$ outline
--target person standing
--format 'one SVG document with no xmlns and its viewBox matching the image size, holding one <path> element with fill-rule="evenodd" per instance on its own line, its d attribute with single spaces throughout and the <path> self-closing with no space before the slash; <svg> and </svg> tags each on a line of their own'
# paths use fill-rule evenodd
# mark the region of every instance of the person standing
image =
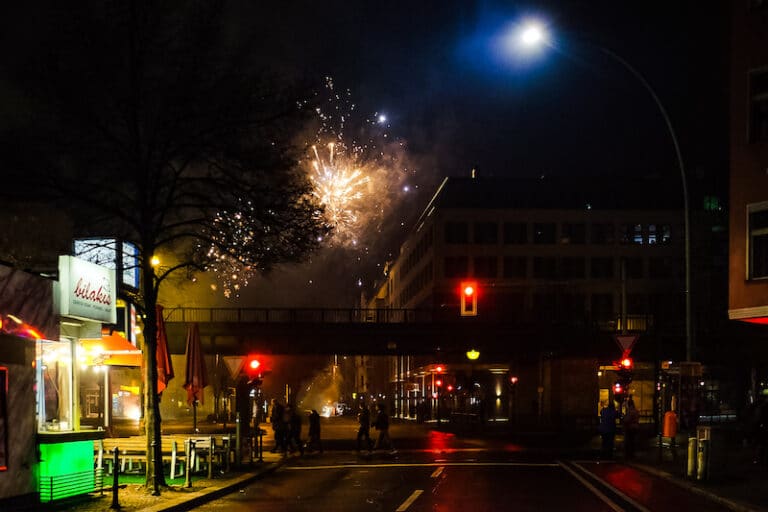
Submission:
<svg viewBox="0 0 768 512">
<path fill-rule="evenodd" d="M 370 411 L 364 404 L 360 405 L 360 410 L 357 416 L 358 422 L 359 423 L 357 435 L 357 451 L 360 451 L 361 440 L 365 439 L 367 449 L 370 451 L 374 445 L 370 437 Z"/>
<path fill-rule="evenodd" d="M 320 420 L 319 413 L 313 409 L 309 414 L 309 424 L 308 441 L 306 446 L 307 450 L 318 450 L 322 455 L 323 451 L 321 439 Z"/>
<path fill-rule="evenodd" d="M 639 428 L 639 413 L 632 398 L 630 397 L 627 403 L 627 408 L 623 420 L 625 443 L 625 456 L 628 460 L 634 458 L 636 445 L 636 439 Z"/>
<path fill-rule="evenodd" d="M 394 447 L 389 434 L 389 418 L 386 412 L 386 405 L 383 403 L 379 403 L 377 416 L 373 424 L 374 427 L 379 431 L 378 438 L 373 449 L 382 449 L 386 446 L 390 450 L 394 451 Z"/>
<path fill-rule="evenodd" d="M 616 427 L 617 412 L 613 400 L 609 398 L 608 405 L 603 407 L 600 412 L 600 417 L 599 432 L 601 436 L 601 457 L 610 460 L 613 456 Z"/>
<path fill-rule="evenodd" d="M 289 405 L 286 409 L 287 423 L 287 429 L 288 429 L 286 446 L 293 454 L 298 448 L 298 450 L 302 456 L 304 453 L 304 448 L 301 439 L 301 417 L 296 410 L 295 407 Z"/>
<path fill-rule="evenodd" d="M 283 428 L 283 422 L 284 408 L 277 399 L 273 399 L 271 403 L 270 420 L 274 434 L 275 446 L 272 451 L 273 453 L 280 452 L 285 452 L 285 432 Z"/>
</svg>

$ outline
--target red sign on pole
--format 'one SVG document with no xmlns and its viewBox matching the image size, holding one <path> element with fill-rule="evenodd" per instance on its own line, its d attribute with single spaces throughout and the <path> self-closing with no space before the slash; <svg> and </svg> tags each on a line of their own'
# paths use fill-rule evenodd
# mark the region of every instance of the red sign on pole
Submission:
<svg viewBox="0 0 768 512">
<path fill-rule="evenodd" d="M 616 340 L 623 353 L 627 355 L 631 352 L 632 348 L 639 338 L 639 335 L 616 335 Z"/>
</svg>

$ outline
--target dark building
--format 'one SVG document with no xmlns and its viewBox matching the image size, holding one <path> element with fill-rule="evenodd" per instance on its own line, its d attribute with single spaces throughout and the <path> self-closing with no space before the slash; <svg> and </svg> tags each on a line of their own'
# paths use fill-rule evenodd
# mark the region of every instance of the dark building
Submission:
<svg viewBox="0 0 768 512">
<path fill-rule="evenodd" d="M 749 380 L 753 399 L 765 386 L 768 338 L 768 2 L 755 0 L 747 2 L 732 2 L 731 26 L 730 117 L 730 220 L 728 318 L 753 325 L 743 326 L 748 332 L 747 342 L 732 346 L 732 351 L 741 355 L 741 368 L 745 382 Z"/>
</svg>

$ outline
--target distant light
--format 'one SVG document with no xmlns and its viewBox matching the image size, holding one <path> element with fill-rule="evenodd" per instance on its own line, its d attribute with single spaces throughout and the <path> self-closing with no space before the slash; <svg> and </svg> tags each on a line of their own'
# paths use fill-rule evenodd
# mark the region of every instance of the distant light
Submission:
<svg viewBox="0 0 768 512">
<path fill-rule="evenodd" d="M 410 188 L 408 185 L 406 185 L 403 187 L 403 191 L 405 192 L 409 192 Z"/>
<path fill-rule="evenodd" d="M 529 47 L 537 46 L 544 41 L 544 30 L 538 23 L 530 23 L 522 29 L 520 36 L 520 41 L 524 46 Z"/>
<path fill-rule="evenodd" d="M 474 349 L 470 349 L 472 350 L 466 352 L 466 357 L 470 360 L 476 360 L 479 358 L 480 354 L 477 350 Z"/>
<path fill-rule="evenodd" d="M 160 260 L 157 256 L 153 256 L 150 261 L 151 266 L 156 267 L 160 264 Z"/>
<path fill-rule="evenodd" d="M 383 114 L 382 114 L 378 116 L 378 122 L 381 123 L 385 123 L 387 120 L 386 116 Z"/>
</svg>

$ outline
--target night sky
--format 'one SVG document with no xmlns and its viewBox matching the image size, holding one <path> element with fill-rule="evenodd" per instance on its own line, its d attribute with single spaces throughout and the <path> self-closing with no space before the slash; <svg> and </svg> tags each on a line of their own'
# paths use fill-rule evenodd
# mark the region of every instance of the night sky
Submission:
<svg viewBox="0 0 768 512">
<path fill-rule="evenodd" d="M 347 2 L 290 3 L 267 9 L 252 7 L 248 15 L 265 33 L 264 55 L 279 71 L 307 78 L 333 76 L 338 86 L 350 88 L 362 111 L 386 113 L 393 134 L 405 140 L 422 187 L 389 222 L 403 227 L 376 250 L 384 255 L 356 261 L 354 254 L 319 255 L 308 275 L 292 273 L 288 281 L 278 273 L 272 280 L 256 284 L 257 296 L 278 298 L 287 290 L 300 291 L 301 302 L 332 305 L 336 300 L 353 300 L 355 279 L 363 277 L 363 292 L 379 276 L 382 260 L 395 253 L 415 214 L 420 213 L 442 176 L 467 175 L 473 167 L 486 176 L 584 175 L 669 176 L 670 187 L 680 188 L 680 178 L 670 137 L 656 106 L 638 80 L 596 48 L 600 45 L 617 53 L 643 74 L 656 91 L 672 119 L 687 168 L 693 198 L 716 191 L 724 200 L 727 171 L 726 95 L 728 8 L 700 2 L 549 1 L 533 3 L 449 0 L 369 2 L 354 8 Z M 551 47 L 531 57 L 504 51 L 503 38 L 522 19 L 535 19 L 547 26 L 552 38 Z M 337 257 L 350 259 L 341 267 L 319 263 L 327 258 L 335 262 Z"/>
<path fill-rule="evenodd" d="M 465 174 L 475 165 L 483 174 L 524 175 L 532 173 L 666 173 L 676 167 L 670 143 L 654 104 L 636 79 L 585 41 L 611 48 L 642 72 L 657 91 L 674 121 L 689 167 L 724 165 L 724 155 L 702 156 L 715 141 L 723 145 L 725 62 L 727 19 L 725 9 L 699 2 L 641 2 L 585 1 L 521 3 L 517 2 L 451 0 L 447 1 L 421 1 L 357 2 L 364 7 L 348 8 L 349 2 L 292 3 L 253 12 L 265 33 L 265 54 L 286 68 L 309 77 L 332 75 L 340 85 L 351 88 L 364 109 L 388 113 L 393 132 L 407 139 L 412 154 L 435 156 L 439 175 Z M 501 50 L 498 40 L 520 20 L 536 18 L 549 27 L 558 47 L 528 58 Z"/>
<path fill-rule="evenodd" d="M 362 113 L 385 113 L 390 134 L 404 142 L 415 175 L 410 195 L 384 219 L 383 235 L 369 237 L 370 251 L 331 249 L 314 256 L 312 264 L 278 270 L 270 278 L 258 281 L 242 296 L 241 305 L 349 306 L 380 277 L 383 262 L 396 256 L 400 243 L 444 176 L 467 175 L 473 167 L 483 176 L 596 175 L 644 175 L 669 176 L 670 188 L 681 184 L 669 134 L 652 100 L 637 79 L 591 44 L 611 48 L 638 69 L 655 88 L 670 115 L 680 140 L 694 198 L 716 190 L 724 197 L 727 172 L 727 65 L 728 9 L 724 2 L 604 0 L 519 2 L 476 0 L 346 2 L 337 0 L 318 2 L 256 2 L 241 0 L 229 3 L 229 25 L 232 31 L 256 34 L 265 68 L 322 89 L 325 76 L 331 76 L 339 88 L 349 88 Z M 523 19 L 535 19 L 547 27 L 552 38 L 551 46 L 527 58 L 504 49 L 504 35 Z M 4 21 L 14 20 L 5 35 L 37 26 L 34 19 L 20 20 L 7 16 Z M 6 38 L 5 51 L 13 47 Z"/>
</svg>

